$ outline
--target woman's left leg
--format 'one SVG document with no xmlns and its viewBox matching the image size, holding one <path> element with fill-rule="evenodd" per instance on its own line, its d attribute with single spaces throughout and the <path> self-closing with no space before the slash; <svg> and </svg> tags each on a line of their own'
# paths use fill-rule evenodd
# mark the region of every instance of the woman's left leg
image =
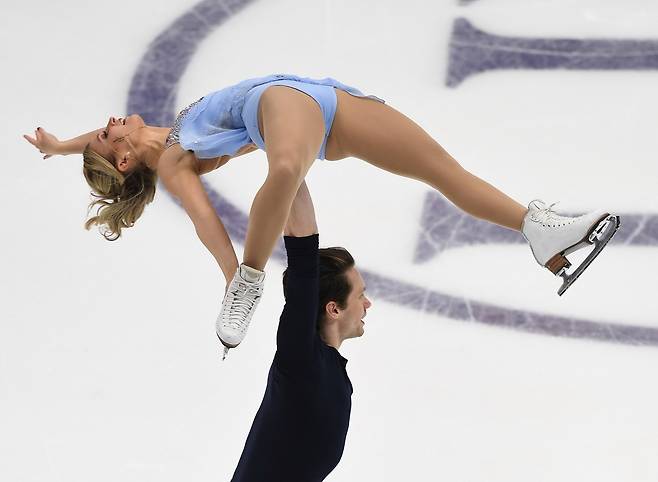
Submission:
<svg viewBox="0 0 658 482">
<path fill-rule="evenodd" d="M 620 224 L 619 217 L 604 210 L 597 210 L 578 217 L 559 216 L 541 201 L 532 201 L 527 209 L 491 185 L 462 168 L 441 146 L 413 121 L 389 106 L 370 99 L 355 97 L 337 90 L 338 106 L 332 129 L 333 138 L 327 145 L 327 159 L 354 156 L 393 173 L 420 180 L 437 189 L 462 210 L 474 216 L 523 233 L 538 263 L 565 279 L 557 294 L 563 294 L 601 251 L 616 232 Z M 586 259 L 570 274 L 566 270 L 572 265 L 565 255 L 592 245 L 596 245 Z"/>
<path fill-rule="evenodd" d="M 391 107 L 371 99 L 355 97 L 337 89 L 338 106 L 332 129 L 333 143 L 341 153 L 337 157 L 357 157 L 390 172 L 422 181 L 438 190 L 459 208 L 474 216 L 514 230 L 520 230 L 527 209 L 488 183 L 467 171 L 418 125 L 410 119 Z M 332 142 L 331 137 L 327 149 L 328 155 Z"/>
</svg>

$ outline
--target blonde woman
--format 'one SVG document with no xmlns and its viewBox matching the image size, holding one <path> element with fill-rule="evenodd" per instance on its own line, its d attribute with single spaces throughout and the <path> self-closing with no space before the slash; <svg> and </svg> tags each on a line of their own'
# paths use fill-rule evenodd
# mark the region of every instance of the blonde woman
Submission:
<svg viewBox="0 0 658 482">
<path fill-rule="evenodd" d="M 98 208 L 84 227 L 99 225 L 106 239 L 115 240 L 121 236 L 122 229 L 132 227 L 154 195 L 158 177 L 169 192 L 179 199 L 194 225 L 199 238 L 215 258 L 227 282 L 227 288 L 216 324 L 216 331 L 226 351 L 242 342 L 263 290 L 264 268 L 282 231 L 295 195 L 315 159 L 337 160 L 353 156 L 392 173 L 419 180 L 438 190 L 459 208 L 475 217 L 521 232 L 527 240 L 538 263 L 564 278 L 561 295 L 604 247 L 619 226 L 619 218 L 605 211 L 597 211 L 578 217 L 559 216 L 541 201 L 535 200 L 526 208 L 491 185 L 467 171 L 417 124 L 375 96 L 366 96 L 357 89 L 330 78 L 313 79 L 283 73 L 244 81 L 205 96 L 181 111 L 172 127 L 147 126 L 137 113 L 124 118 L 110 117 L 106 126 L 66 141 L 61 141 L 41 128 L 25 138 L 45 155 L 83 153 L 83 174 L 97 199 L 89 206 Z M 204 191 L 200 176 L 219 168 L 231 159 L 258 149 L 265 149 L 269 166 L 268 174 L 251 207 L 243 260 L 239 265 L 231 240 Z M 569 275 L 567 254 L 591 244 L 595 246 L 586 260 Z"/>
</svg>

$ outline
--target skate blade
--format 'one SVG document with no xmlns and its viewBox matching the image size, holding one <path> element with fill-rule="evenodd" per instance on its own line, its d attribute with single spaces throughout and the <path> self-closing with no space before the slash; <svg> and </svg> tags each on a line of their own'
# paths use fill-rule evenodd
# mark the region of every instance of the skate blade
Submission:
<svg viewBox="0 0 658 482">
<path fill-rule="evenodd" d="M 227 343 L 220 337 L 218 333 L 216 333 L 217 336 L 222 345 L 223 350 L 222 353 L 222 361 L 223 361 L 227 358 L 229 350 L 238 346 L 239 345 L 232 345 Z"/>
<path fill-rule="evenodd" d="M 562 296 L 567 290 L 589 266 L 597 256 L 598 256 L 620 227 L 620 220 L 619 216 L 608 216 L 600 222 L 594 230 L 589 234 L 588 239 L 595 247 L 581 264 L 570 274 L 564 269 L 557 275 L 562 277 L 564 281 L 562 285 L 558 290 L 558 295 Z"/>
</svg>

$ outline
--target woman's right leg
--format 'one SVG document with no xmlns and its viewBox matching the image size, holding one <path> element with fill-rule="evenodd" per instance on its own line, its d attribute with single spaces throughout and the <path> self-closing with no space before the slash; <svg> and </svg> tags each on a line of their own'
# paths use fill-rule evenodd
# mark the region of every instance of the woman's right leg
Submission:
<svg viewBox="0 0 658 482">
<path fill-rule="evenodd" d="M 264 275 L 263 271 L 277 240 L 281 236 L 292 204 L 298 189 L 316 157 L 324 138 L 324 119 L 319 106 L 310 96 L 289 87 L 281 86 L 270 86 L 262 93 L 259 103 L 259 128 L 264 140 L 269 167 L 267 178 L 253 200 L 251 208 L 242 264 L 228 287 L 216 325 L 217 335 L 225 346 L 224 355 L 244 339 L 252 316 L 262 295 Z"/>
<path fill-rule="evenodd" d="M 316 157 L 324 139 L 325 128 L 323 115 L 317 102 L 307 94 L 286 86 L 271 86 L 266 89 L 261 96 L 259 108 L 259 128 L 264 140 L 269 167 L 267 178 L 255 197 L 251 207 L 243 261 L 245 265 L 263 271 L 277 240 L 281 235 L 293 201 L 300 185 Z"/>
<path fill-rule="evenodd" d="M 417 124 L 390 106 L 371 99 L 355 97 L 337 89 L 338 106 L 332 130 L 342 151 L 341 156 L 354 156 L 393 173 L 422 181 L 438 190 L 459 208 L 474 216 L 514 230 L 520 230 L 527 209 L 490 184 L 467 171 L 430 136 Z"/>
</svg>

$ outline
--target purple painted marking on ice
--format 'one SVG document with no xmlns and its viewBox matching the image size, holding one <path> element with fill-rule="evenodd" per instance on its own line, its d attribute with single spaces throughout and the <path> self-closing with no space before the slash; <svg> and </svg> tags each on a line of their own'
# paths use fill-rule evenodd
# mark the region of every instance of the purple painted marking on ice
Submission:
<svg viewBox="0 0 658 482">
<path fill-rule="evenodd" d="M 581 39 L 575 39 L 506 37 L 489 34 L 476 28 L 464 18 L 454 20 L 450 44 L 449 66 L 446 81 L 447 86 L 456 87 L 465 79 L 475 74 L 491 70 L 504 69 L 558 69 L 581 70 L 658 70 L 658 40 Z"/>
<path fill-rule="evenodd" d="M 371 272 L 360 270 L 368 289 L 369 296 L 412 308 L 424 312 L 436 314 L 458 320 L 475 322 L 533 333 L 563 337 L 589 339 L 631 345 L 658 346 L 658 329 L 647 327 L 597 322 L 581 319 L 557 316 L 505 308 L 464 298 L 451 296 L 407 283 L 391 280 Z"/>
<path fill-rule="evenodd" d="M 620 325 L 558 317 L 505 308 L 451 296 L 382 276 L 370 271 L 362 271 L 370 293 L 376 297 L 421 311 L 433 313 L 459 320 L 470 321 L 536 333 L 628 344 L 658 346 L 658 330 L 642 327 Z M 158 125 L 171 125 L 175 116 L 175 97 L 179 81 L 198 45 L 210 31 L 253 0 L 205 0 L 195 6 L 172 24 L 151 43 L 136 72 L 129 92 L 128 111 L 140 113 L 148 123 Z M 244 244 L 248 217 L 208 184 L 204 183 L 212 204 L 222 219 L 232 239 Z M 285 254 L 280 245 L 274 256 L 285 263 Z"/>
<path fill-rule="evenodd" d="M 486 244 L 526 244 L 525 238 L 517 232 L 475 218 L 465 213 L 457 208 L 436 191 L 429 191 L 425 198 L 421 220 L 421 231 L 417 241 L 414 256 L 414 263 L 421 263 L 426 262 L 447 249 Z M 658 246 L 658 215 L 620 214 L 615 212 L 614 214 L 620 215 L 623 228 L 618 231 L 609 244 L 619 244 L 639 246 Z"/>
</svg>

